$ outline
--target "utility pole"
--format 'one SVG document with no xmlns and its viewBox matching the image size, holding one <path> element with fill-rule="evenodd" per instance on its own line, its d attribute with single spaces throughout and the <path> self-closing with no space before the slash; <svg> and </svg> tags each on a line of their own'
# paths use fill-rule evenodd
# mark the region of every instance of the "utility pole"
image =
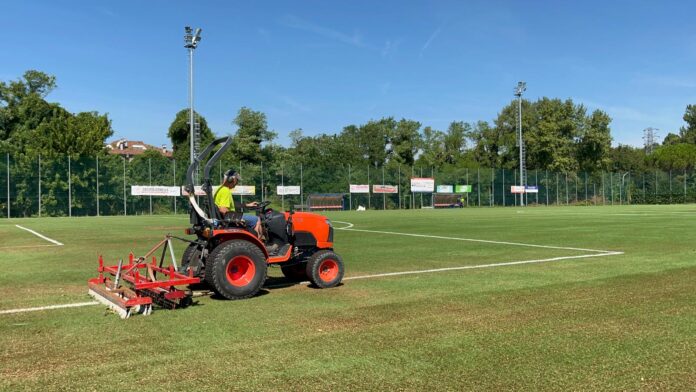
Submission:
<svg viewBox="0 0 696 392">
<path fill-rule="evenodd" d="M 525 206 L 524 197 L 526 194 L 526 179 L 525 156 L 524 143 L 522 135 L 522 96 L 526 89 L 526 82 L 520 81 L 514 91 L 514 95 L 518 98 L 518 138 L 517 138 L 519 149 L 519 160 L 520 186 L 524 187 L 524 193 L 520 193 L 520 206 Z"/>
<path fill-rule="evenodd" d="M 189 114 L 190 136 L 190 163 L 193 163 L 195 158 L 195 144 L 194 142 L 197 138 L 196 132 L 194 128 L 195 123 L 194 114 L 193 74 L 193 53 L 201 39 L 200 34 L 202 30 L 197 27 L 194 34 L 192 27 L 186 26 L 185 29 L 185 46 L 188 50 L 189 56 Z"/>
<path fill-rule="evenodd" d="M 645 153 L 648 155 L 652 153 L 656 142 L 657 134 L 658 129 L 649 127 L 644 130 L 644 137 L 643 135 Z"/>
</svg>

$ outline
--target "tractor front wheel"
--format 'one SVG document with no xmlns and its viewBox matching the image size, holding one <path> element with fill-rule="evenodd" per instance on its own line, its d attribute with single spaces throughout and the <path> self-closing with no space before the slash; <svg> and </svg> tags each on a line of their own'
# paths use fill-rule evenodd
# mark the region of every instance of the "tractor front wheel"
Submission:
<svg viewBox="0 0 696 392">
<path fill-rule="evenodd" d="M 231 240 L 221 244 L 213 250 L 208 259 L 208 265 L 213 268 L 206 268 L 206 281 L 211 284 L 215 292 L 228 299 L 240 299 L 252 297 L 261 289 L 266 279 L 267 271 L 267 265 L 264 254 L 256 245 L 244 240 Z"/>
<path fill-rule="evenodd" d="M 344 265 L 340 256 L 332 251 L 326 250 L 321 250 L 310 257 L 307 263 L 306 269 L 306 273 L 311 283 L 320 288 L 329 288 L 337 286 L 342 280 L 344 275 Z"/>
</svg>

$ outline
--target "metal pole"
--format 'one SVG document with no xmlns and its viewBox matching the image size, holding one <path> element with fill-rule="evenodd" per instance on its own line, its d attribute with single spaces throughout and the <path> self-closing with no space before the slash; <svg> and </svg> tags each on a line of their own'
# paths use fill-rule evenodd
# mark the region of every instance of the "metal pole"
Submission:
<svg viewBox="0 0 696 392">
<path fill-rule="evenodd" d="M 537 188 L 536 191 L 537 191 L 535 194 L 535 201 L 537 206 L 539 205 L 539 201 L 538 198 L 539 194 L 538 175 L 538 169 L 535 169 L 535 187 Z"/>
<path fill-rule="evenodd" d="M 127 209 L 126 188 L 126 159 L 124 156 L 123 161 L 123 196 L 124 216 L 128 215 L 127 214 Z"/>
<path fill-rule="evenodd" d="M 613 200 L 614 202 L 613 195 L 613 174 L 614 173 L 610 172 L 610 205 L 613 205 Z"/>
<path fill-rule="evenodd" d="M 194 48 L 190 46 L 189 51 L 189 108 L 190 148 L 190 163 L 194 163 L 194 104 L 193 81 L 193 52 Z M 195 178 L 194 180 L 194 186 L 195 184 Z"/>
<path fill-rule="evenodd" d="M 284 166 L 281 162 L 281 185 L 282 193 L 281 197 L 282 205 L 282 210 L 285 211 L 284 204 L 284 197 L 285 193 L 284 182 Z"/>
<path fill-rule="evenodd" d="M 477 168 L 477 190 L 478 200 L 478 204 L 479 208 L 481 206 L 480 193 L 480 168 Z"/>
<path fill-rule="evenodd" d="M 567 171 L 565 174 L 565 179 L 566 197 L 566 205 L 569 205 L 569 197 L 568 184 Z"/>
<path fill-rule="evenodd" d="M 584 172 L 585 182 L 585 199 L 586 203 L 588 199 L 588 191 L 587 176 L 587 172 Z"/>
<path fill-rule="evenodd" d="M 686 181 L 687 179 L 686 169 L 684 169 L 684 203 L 686 203 L 687 189 Z"/>
<path fill-rule="evenodd" d="M 368 164 L 367 167 L 367 173 L 368 191 L 368 209 L 371 209 L 371 193 L 369 187 L 370 189 L 370 164 Z"/>
<path fill-rule="evenodd" d="M 400 176 L 401 178 L 400 166 L 400 162 L 398 165 L 398 182 L 397 186 L 398 194 L 398 208 L 401 209 L 401 202 L 402 204 L 401 197 L 401 181 Z"/>
<path fill-rule="evenodd" d="M 349 210 L 352 210 L 352 193 L 350 189 L 351 179 L 351 166 L 352 165 L 348 164 L 348 177 L 349 193 Z"/>
<path fill-rule="evenodd" d="M 173 160 L 173 185 L 176 186 L 177 186 L 176 175 L 176 160 Z M 174 197 L 174 213 L 176 216 L 177 212 L 177 197 Z"/>
<path fill-rule="evenodd" d="M 301 199 L 300 204 L 303 205 L 304 205 L 303 196 L 303 167 L 301 162 L 300 165 L 300 187 L 301 195 L 300 193 Z"/>
<path fill-rule="evenodd" d="M 522 116 L 521 97 L 521 93 L 518 99 L 518 134 L 519 140 L 518 138 L 519 144 L 519 162 L 520 184 L 523 185 L 523 151 L 522 128 Z M 520 193 L 520 206 L 524 206 L 523 197 Z"/>
<path fill-rule="evenodd" d="M 10 192 L 10 172 L 9 157 L 9 153 L 6 153 L 6 163 L 7 185 L 7 214 L 8 220 L 11 216 L 11 210 L 10 203 L 11 205 Z"/>
<path fill-rule="evenodd" d="M 506 201 L 505 182 L 505 171 L 506 170 L 502 169 L 502 185 L 503 183 L 502 192 L 502 197 L 503 207 L 507 206 L 506 205 Z"/>
<path fill-rule="evenodd" d="M 239 173 L 241 178 L 242 177 L 243 179 L 242 172 L 242 161 L 240 160 L 239 169 Z M 244 203 L 243 200 L 243 196 L 244 195 L 240 194 L 240 200 L 243 206 Z"/>
<path fill-rule="evenodd" d="M 96 195 L 97 213 L 97 217 L 101 216 L 100 215 L 99 191 L 99 163 L 98 154 L 96 157 Z"/>
<path fill-rule="evenodd" d="M 383 210 L 386 210 L 386 195 L 387 194 L 383 193 Z M 382 185 L 384 186 L 385 181 L 384 166 L 383 164 L 382 169 Z"/>
<path fill-rule="evenodd" d="M 71 160 L 69 154 L 68 157 L 68 186 L 69 206 L 69 217 L 73 216 L 72 215 L 71 213 L 72 203 L 71 184 Z"/>
<path fill-rule="evenodd" d="M 546 169 L 545 172 L 545 179 L 546 177 L 545 186 L 546 202 L 546 206 L 548 206 L 549 202 L 549 198 L 548 175 L 548 169 Z"/>
<path fill-rule="evenodd" d="M 38 159 L 38 214 L 40 218 L 41 216 L 42 204 L 41 183 L 41 157 L 39 154 Z"/>
<path fill-rule="evenodd" d="M 151 158 L 148 158 L 148 167 L 149 181 L 149 185 L 152 186 L 151 164 Z M 152 195 L 150 195 L 149 198 L 149 214 L 152 215 Z"/>
<path fill-rule="evenodd" d="M 420 204 L 421 210 L 423 207 L 423 192 L 420 192 Z M 421 166 L 420 171 L 420 176 L 422 179 L 423 175 L 423 169 Z"/>
<path fill-rule="evenodd" d="M 260 163 L 261 173 L 261 197 L 262 201 L 265 200 L 264 193 L 264 185 L 263 166 L 263 162 Z"/>
<path fill-rule="evenodd" d="M 494 177 L 495 175 L 494 170 L 495 169 L 491 168 L 491 191 L 489 199 L 489 206 L 493 206 L 494 202 L 494 196 L 495 198 L 494 191 Z"/>
</svg>

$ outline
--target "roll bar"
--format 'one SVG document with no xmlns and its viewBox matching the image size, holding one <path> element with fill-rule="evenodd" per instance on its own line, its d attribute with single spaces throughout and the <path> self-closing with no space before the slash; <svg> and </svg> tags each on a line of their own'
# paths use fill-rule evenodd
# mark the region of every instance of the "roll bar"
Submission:
<svg viewBox="0 0 696 392">
<path fill-rule="evenodd" d="M 212 185 L 210 177 L 210 172 L 214 164 L 219 160 L 222 155 L 232 144 L 232 138 L 228 136 L 213 140 L 194 160 L 188 167 L 186 175 L 186 182 L 185 189 L 189 195 L 189 201 L 192 207 L 202 220 L 208 224 L 212 224 L 212 220 L 216 217 L 216 212 L 212 192 Z M 206 199 L 208 206 L 208 215 L 203 211 L 197 202 L 195 196 L 195 188 L 193 178 L 193 174 L 198 168 L 201 162 L 208 157 L 215 147 L 222 144 L 221 148 L 213 154 L 213 155 L 206 163 L 204 170 L 204 176 L 202 188 L 206 195 Z"/>
</svg>

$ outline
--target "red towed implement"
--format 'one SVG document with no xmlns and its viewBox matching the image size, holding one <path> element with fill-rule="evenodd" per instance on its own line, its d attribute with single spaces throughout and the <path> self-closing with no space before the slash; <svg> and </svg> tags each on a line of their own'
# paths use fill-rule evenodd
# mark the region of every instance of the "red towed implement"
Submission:
<svg viewBox="0 0 696 392">
<path fill-rule="evenodd" d="M 191 291 L 177 288 L 177 286 L 186 286 L 200 282 L 200 278 L 194 277 L 191 272 L 187 275 L 180 273 L 177 269 L 176 263 L 171 245 L 172 236 L 168 235 L 149 252 L 144 256 L 137 258 L 130 252 L 128 263 L 124 264 L 121 259 L 117 265 L 105 266 L 102 256 L 99 257 L 98 277 L 88 281 L 90 295 L 113 310 L 123 318 L 127 318 L 134 313 L 149 315 L 152 311 L 153 303 L 165 308 L 171 309 L 188 306 L 191 302 Z M 172 257 L 171 264 L 163 267 L 167 247 Z M 162 253 L 159 264 L 156 257 L 152 255 L 161 247 Z M 151 257 L 151 261 L 146 260 Z"/>
</svg>

